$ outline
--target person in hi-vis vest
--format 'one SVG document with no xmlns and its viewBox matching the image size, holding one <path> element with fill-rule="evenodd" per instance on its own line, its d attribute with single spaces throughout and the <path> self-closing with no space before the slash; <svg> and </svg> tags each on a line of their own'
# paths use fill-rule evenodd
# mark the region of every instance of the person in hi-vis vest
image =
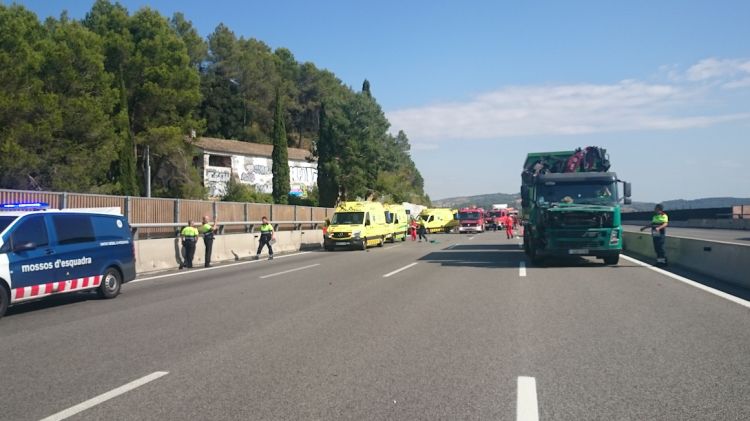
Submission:
<svg viewBox="0 0 750 421">
<path fill-rule="evenodd" d="M 262 224 L 260 228 L 260 239 L 259 244 L 256 255 L 256 259 L 259 259 L 262 250 L 264 246 L 268 247 L 269 256 L 269 260 L 273 260 L 273 251 L 272 247 L 271 242 L 274 238 L 274 231 L 273 226 L 269 223 L 267 218 L 264 216 L 262 219 Z"/>
</svg>

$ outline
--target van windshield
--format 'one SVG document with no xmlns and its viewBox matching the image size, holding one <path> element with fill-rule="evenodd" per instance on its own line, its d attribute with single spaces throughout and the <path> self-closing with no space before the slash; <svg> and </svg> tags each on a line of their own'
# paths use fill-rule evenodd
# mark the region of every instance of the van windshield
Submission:
<svg viewBox="0 0 750 421">
<path fill-rule="evenodd" d="M 0 232 L 3 232 L 17 217 L 18 216 L 0 216 Z"/>
<path fill-rule="evenodd" d="M 331 220 L 331 224 L 344 225 L 359 225 L 363 224 L 364 218 L 364 212 L 335 212 Z"/>
</svg>

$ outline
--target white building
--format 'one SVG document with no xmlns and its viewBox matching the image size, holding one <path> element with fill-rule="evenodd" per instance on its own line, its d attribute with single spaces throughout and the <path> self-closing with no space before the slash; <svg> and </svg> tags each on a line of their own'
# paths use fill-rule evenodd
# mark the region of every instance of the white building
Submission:
<svg viewBox="0 0 750 421">
<path fill-rule="evenodd" d="M 196 139 L 193 143 L 203 154 L 203 158 L 201 168 L 203 172 L 203 181 L 210 197 L 220 197 L 226 194 L 227 184 L 231 177 L 235 177 L 239 182 L 255 186 L 258 191 L 265 193 L 272 193 L 272 159 L 273 145 L 231 140 L 201 137 Z M 290 173 L 291 194 L 303 197 L 317 184 L 317 163 L 308 150 L 293 148 L 288 148 L 288 154 Z"/>
</svg>

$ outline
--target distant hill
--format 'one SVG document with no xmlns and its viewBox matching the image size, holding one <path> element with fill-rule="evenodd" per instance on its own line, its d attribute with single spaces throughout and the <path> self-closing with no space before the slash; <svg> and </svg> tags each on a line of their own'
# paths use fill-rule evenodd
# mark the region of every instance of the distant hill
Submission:
<svg viewBox="0 0 750 421">
<path fill-rule="evenodd" d="M 432 200 L 433 207 L 442 207 L 459 208 L 473 206 L 481 207 L 487 209 L 491 208 L 492 204 L 507 204 L 512 207 L 520 207 L 520 194 L 515 194 L 496 193 L 490 194 L 447 198 L 438 200 Z"/>
<path fill-rule="evenodd" d="M 520 194 L 493 193 L 481 195 L 454 197 L 436 200 L 432 201 L 434 207 L 445 207 L 458 208 L 472 206 L 482 207 L 486 209 L 491 208 L 491 204 L 508 204 L 509 206 L 520 207 Z M 694 209 L 709 208 L 730 207 L 736 205 L 750 205 L 750 198 L 722 197 L 717 197 L 713 198 L 703 198 L 690 200 L 680 199 L 663 201 L 666 210 Z M 625 207 L 624 211 L 652 211 L 656 203 L 648 202 L 634 202 L 633 204 Z"/>
<path fill-rule="evenodd" d="M 690 200 L 680 199 L 663 201 L 662 203 L 667 210 L 696 209 L 709 208 L 730 207 L 736 205 L 750 205 L 750 198 L 722 197 L 717 197 L 713 198 L 703 198 Z M 634 202 L 629 208 L 635 211 L 652 211 L 656 203 L 646 202 Z"/>
</svg>

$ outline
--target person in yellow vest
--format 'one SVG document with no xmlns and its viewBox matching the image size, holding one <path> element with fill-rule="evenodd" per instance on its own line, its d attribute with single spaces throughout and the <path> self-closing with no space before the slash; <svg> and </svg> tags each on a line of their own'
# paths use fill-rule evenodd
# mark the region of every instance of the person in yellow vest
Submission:
<svg viewBox="0 0 750 421">
<path fill-rule="evenodd" d="M 664 247 L 666 239 L 666 228 L 668 225 L 668 217 L 664 210 L 663 205 L 659 204 L 655 206 L 655 208 L 651 223 L 641 228 L 641 231 L 650 228 L 654 247 L 657 257 L 657 265 L 667 265 L 667 261 Z"/>
<path fill-rule="evenodd" d="M 180 267 L 182 269 L 183 267 L 192 268 L 193 266 L 193 260 L 195 252 L 197 240 L 199 233 L 198 229 L 193 226 L 193 220 L 189 220 L 187 225 L 181 231 L 180 235 L 182 239 L 184 262 Z"/>
<path fill-rule="evenodd" d="M 271 243 L 275 236 L 273 226 L 269 223 L 267 218 L 264 216 L 262 219 L 262 224 L 260 228 L 260 240 L 256 255 L 256 260 L 259 259 L 263 247 L 267 245 L 269 253 L 269 260 L 273 260 L 273 251 Z"/>
<path fill-rule="evenodd" d="M 213 223 L 209 222 L 209 217 L 205 214 L 202 219 L 202 225 L 198 229 L 199 233 L 203 235 L 203 239 L 205 248 L 205 267 L 210 267 L 212 249 L 212 245 L 214 240 L 215 235 L 218 229 L 218 227 L 215 221 Z"/>
</svg>

